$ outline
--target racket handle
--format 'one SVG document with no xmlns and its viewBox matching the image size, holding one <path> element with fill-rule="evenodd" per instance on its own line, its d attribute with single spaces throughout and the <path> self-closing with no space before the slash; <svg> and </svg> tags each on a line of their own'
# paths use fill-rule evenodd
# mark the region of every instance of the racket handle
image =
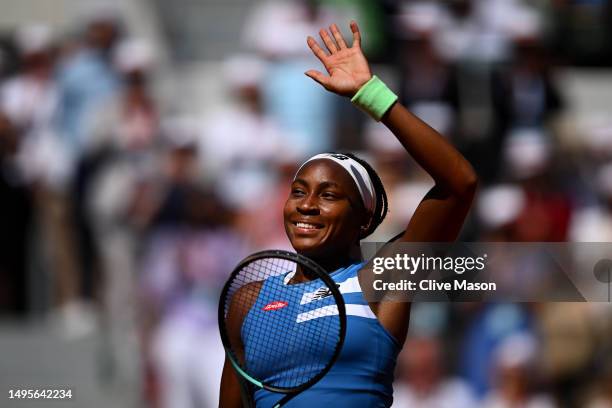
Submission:
<svg viewBox="0 0 612 408">
<path fill-rule="evenodd" d="M 246 382 L 242 377 L 239 377 L 239 382 L 241 398 L 243 408 L 253 408 L 255 407 L 252 396 L 254 391 L 251 388 L 250 383 Z"/>
</svg>

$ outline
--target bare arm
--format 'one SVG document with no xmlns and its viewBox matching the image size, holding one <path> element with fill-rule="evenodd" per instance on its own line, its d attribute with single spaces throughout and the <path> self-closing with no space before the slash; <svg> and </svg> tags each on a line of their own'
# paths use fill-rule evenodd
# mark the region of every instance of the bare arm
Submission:
<svg viewBox="0 0 612 408">
<path fill-rule="evenodd" d="M 437 132 L 411 113 L 397 102 L 387 113 L 382 120 L 417 162 L 428 172 L 435 182 L 434 186 L 421 201 L 399 241 L 406 242 L 431 242 L 438 241 L 447 242 L 456 240 L 471 205 L 477 185 L 477 177 L 471 166 L 460 153 Z M 408 332 L 411 304 L 407 302 L 381 302 L 370 305 L 379 321 L 402 345 Z"/>
<path fill-rule="evenodd" d="M 222 375 L 220 387 L 220 393 L 219 408 L 242 408 L 242 392 L 240 380 L 232 364 L 226 354 Z M 227 332 L 232 349 L 237 354 L 239 359 L 244 359 L 244 348 L 241 337 L 241 326 L 248 309 L 240 306 L 235 301 L 236 295 L 230 305 L 227 317 Z"/>
<path fill-rule="evenodd" d="M 245 359 L 244 352 L 244 346 L 241 333 L 243 322 L 249 311 L 257 299 L 263 282 L 257 281 L 246 285 L 240 288 L 234 295 L 231 301 L 226 320 L 227 331 L 228 339 L 235 354 L 239 362 L 243 364 Z M 219 408 L 242 408 L 242 386 L 239 378 L 232 364 L 226 355 L 220 386 L 220 395 Z"/>
<path fill-rule="evenodd" d="M 455 241 L 471 204 L 477 184 L 477 176 L 468 161 L 440 134 L 411 113 L 399 103 L 395 103 L 384 116 L 382 122 L 387 126 L 417 163 L 434 179 L 435 185 L 423 199 L 408 225 L 400 241 L 426 242 L 435 241 Z M 326 29 L 319 32 L 328 52 L 324 51 L 312 37 L 308 37 L 307 43 L 315 55 L 323 64 L 329 75 L 311 69 L 305 73 L 330 91 L 345 96 L 352 97 L 372 76 L 368 63 L 361 49 L 361 35 L 356 22 L 351 22 L 351 30 L 353 34 L 353 45 L 348 47 L 336 25 L 330 27 L 331 36 Z"/>
<path fill-rule="evenodd" d="M 219 408 L 242 408 L 241 387 L 239 380 L 228 358 L 226 356 L 221 379 Z"/>
<path fill-rule="evenodd" d="M 468 161 L 441 135 L 407 110 L 402 104 L 396 103 L 383 118 L 383 123 L 389 128 L 418 164 L 422 166 L 435 181 L 435 185 L 422 200 L 411 219 L 400 241 L 424 242 L 441 241 L 453 241 L 457 238 L 472 202 L 477 184 L 477 176 Z"/>
</svg>

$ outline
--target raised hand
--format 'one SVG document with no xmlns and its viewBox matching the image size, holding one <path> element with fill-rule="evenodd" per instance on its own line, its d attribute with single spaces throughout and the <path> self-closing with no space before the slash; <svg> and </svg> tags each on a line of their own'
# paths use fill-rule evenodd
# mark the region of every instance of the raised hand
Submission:
<svg viewBox="0 0 612 408">
<path fill-rule="evenodd" d="M 351 21 L 350 26 L 353 36 L 353 43 L 351 47 L 347 46 L 336 24 L 331 25 L 330 29 L 333 39 L 326 29 L 321 29 L 319 33 L 329 53 L 324 51 L 313 37 L 309 36 L 306 42 L 314 54 L 323 64 L 329 76 L 315 70 L 308 70 L 305 74 L 330 91 L 345 96 L 352 97 L 372 76 L 368 63 L 361 49 L 361 36 L 356 21 Z"/>
</svg>

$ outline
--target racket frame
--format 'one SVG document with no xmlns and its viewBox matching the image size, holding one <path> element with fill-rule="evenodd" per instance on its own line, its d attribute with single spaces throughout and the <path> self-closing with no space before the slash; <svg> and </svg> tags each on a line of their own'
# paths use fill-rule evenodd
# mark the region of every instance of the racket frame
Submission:
<svg viewBox="0 0 612 408">
<path fill-rule="evenodd" d="M 336 283 L 323 268 L 309 258 L 299 254 L 282 250 L 265 250 L 253 254 L 245 258 L 235 267 L 223 288 L 220 297 L 218 316 L 219 329 L 223 345 L 227 356 L 237 374 L 251 383 L 260 388 L 276 393 L 289 394 L 274 406 L 281 406 L 287 401 L 303 391 L 309 388 L 322 379 L 329 371 L 338 358 L 345 340 L 346 330 L 346 312 L 345 303 Z M 266 258 L 283 259 L 297 264 L 311 271 L 327 286 L 336 303 L 340 324 L 338 341 L 332 357 L 324 368 L 314 377 L 300 386 L 290 388 L 273 386 L 260 381 L 250 376 L 240 365 L 235 354 L 231 348 L 225 322 L 226 318 L 225 309 L 227 297 L 234 279 L 248 264 Z"/>
</svg>

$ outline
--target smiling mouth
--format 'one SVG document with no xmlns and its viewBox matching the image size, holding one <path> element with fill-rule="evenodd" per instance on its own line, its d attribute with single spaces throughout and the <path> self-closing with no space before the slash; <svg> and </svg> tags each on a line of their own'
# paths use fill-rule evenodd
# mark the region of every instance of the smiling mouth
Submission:
<svg viewBox="0 0 612 408">
<path fill-rule="evenodd" d="M 317 230 L 323 228 L 323 225 L 321 224 L 312 223 L 299 221 L 295 221 L 294 223 L 293 221 L 293 225 L 299 229 L 304 230 L 312 231 Z"/>
</svg>

